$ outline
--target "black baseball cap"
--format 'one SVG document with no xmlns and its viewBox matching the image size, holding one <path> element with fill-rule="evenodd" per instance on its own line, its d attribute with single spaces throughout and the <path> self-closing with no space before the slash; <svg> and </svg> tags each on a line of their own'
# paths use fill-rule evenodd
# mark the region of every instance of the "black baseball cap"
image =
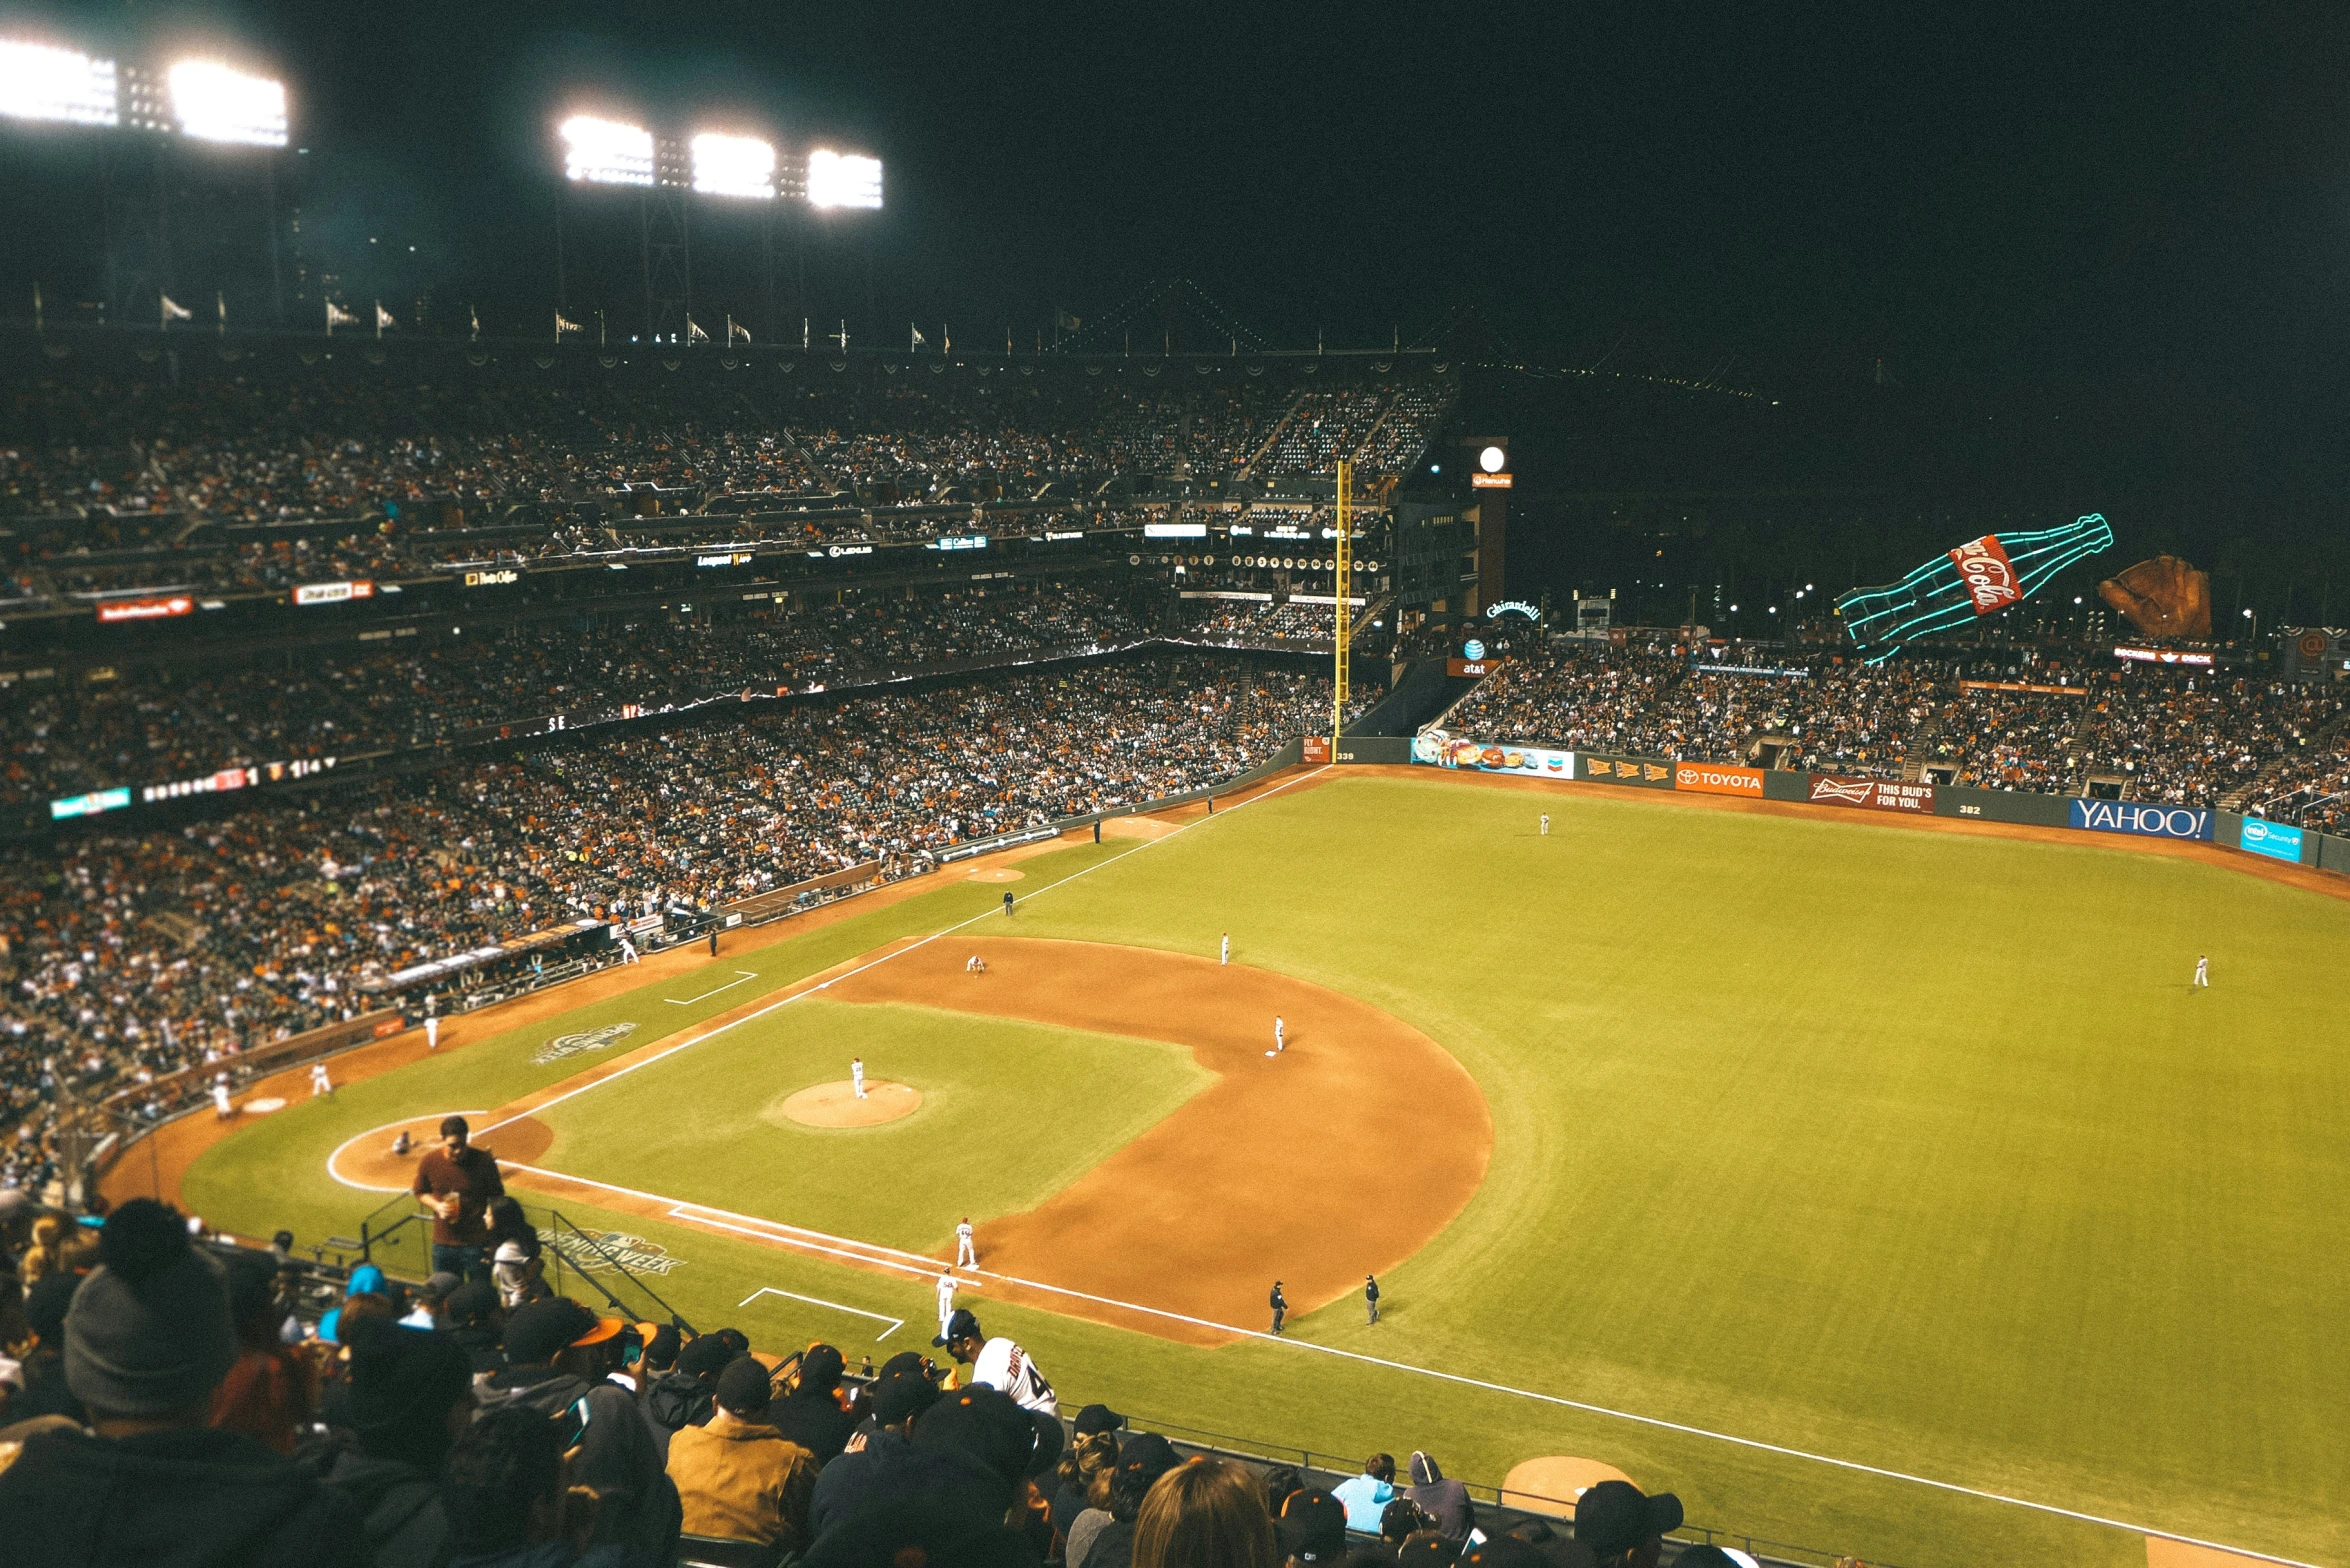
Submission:
<svg viewBox="0 0 2350 1568">
<path fill-rule="evenodd" d="M 1075 1433 L 1081 1436 L 1113 1431 L 1126 1427 L 1127 1417 L 1100 1404 L 1090 1404 L 1080 1409 L 1073 1423 Z"/>
<path fill-rule="evenodd" d="M 1606 1480 L 1589 1487 L 1577 1498 L 1574 1538 L 1602 1559 L 1620 1554 L 1680 1527 L 1685 1519 L 1682 1505 L 1676 1495 L 1666 1492 L 1649 1498 L 1628 1481 Z"/>
<path fill-rule="evenodd" d="M 1277 1526 L 1281 1550 L 1297 1562 L 1314 1564 L 1336 1563 L 1347 1554 L 1345 1508 L 1327 1491 L 1313 1487 L 1293 1493 L 1283 1504 Z"/>
<path fill-rule="evenodd" d="M 952 1313 L 944 1332 L 933 1339 L 933 1347 L 945 1347 L 955 1340 L 967 1337 L 983 1337 L 983 1332 L 974 1314 L 968 1310 L 958 1309 Z"/>
</svg>

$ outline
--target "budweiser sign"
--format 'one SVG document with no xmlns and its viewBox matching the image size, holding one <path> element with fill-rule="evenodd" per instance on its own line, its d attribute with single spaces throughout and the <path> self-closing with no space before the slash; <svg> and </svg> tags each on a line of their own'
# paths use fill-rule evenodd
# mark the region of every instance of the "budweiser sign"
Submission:
<svg viewBox="0 0 2350 1568">
<path fill-rule="evenodd" d="M 1935 788 L 1930 784 L 1883 780 L 1844 778 L 1814 773 L 1810 778 L 1809 799 L 1812 803 L 1878 810 L 1926 814 L 1933 813 Z"/>
<path fill-rule="evenodd" d="M 1951 550 L 1949 554 L 1969 593 L 1977 616 L 1994 612 L 2020 600 L 2023 595 L 2018 585 L 2015 569 L 1996 535 L 1986 535 Z"/>
</svg>

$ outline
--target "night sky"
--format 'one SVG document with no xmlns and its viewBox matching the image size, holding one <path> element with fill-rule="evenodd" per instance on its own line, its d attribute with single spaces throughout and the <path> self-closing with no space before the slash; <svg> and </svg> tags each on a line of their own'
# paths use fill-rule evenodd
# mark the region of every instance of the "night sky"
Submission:
<svg viewBox="0 0 2350 1568">
<path fill-rule="evenodd" d="M 836 223 L 811 243 L 807 313 L 902 342 L 909 317 L 999 345 L 1008 324 L 1024 350 L 1057 306 L 1096 323 L 1153 277 L 1185 275 L 1273 344 L 1369 347 L 1468 319 L 1481 355 L 1719 380 L 1829 412 L 1857 394 L 1903 398 L 1924 427 L 2020 421 L 2046 429 L 1942 475 L 1954 483 L 2028 482 L 2050 463 L 2119 493 L 2133 485 L 2331 530 L 2350 393 L 2350 13 L 2339 7 L 1887 7 L 958 5 L 290 3 L 16 8 L 63 35 L 235 38 L 294 88 L 306 247 L 357 292 L 478 303 L 487 325 L 537 320 L 553 299 L 553 118 L 574 106 L 634 111 L 667 129 L 726 123 L 871 152 L 886 162 L 889 210 Z M 632 228 L 573 201 L 571 296 L 629 299 Z M 696 294 L 744 300 L 746 244 L 713 217 Z M 368 270 L 371 235 L 400 259 Z"/>
</svg>

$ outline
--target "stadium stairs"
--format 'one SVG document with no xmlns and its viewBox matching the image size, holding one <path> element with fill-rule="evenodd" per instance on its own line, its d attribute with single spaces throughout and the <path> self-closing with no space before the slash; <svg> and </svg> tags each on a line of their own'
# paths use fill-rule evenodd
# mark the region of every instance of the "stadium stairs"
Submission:
<svg viewBox="0 0 2350 1568">
<path fill-rule="evenodd" d="M 1440 656 L 1413 661 L 1392 684 L 1387 696 L 1348 727 L 1348 733 L 1359 737 L 1392 736 L 1409 737 L 1450 708 L 1478 684 L 1478 678 L 1456 678 L 1446 675 L 1448 661 Z"/>
</svg>

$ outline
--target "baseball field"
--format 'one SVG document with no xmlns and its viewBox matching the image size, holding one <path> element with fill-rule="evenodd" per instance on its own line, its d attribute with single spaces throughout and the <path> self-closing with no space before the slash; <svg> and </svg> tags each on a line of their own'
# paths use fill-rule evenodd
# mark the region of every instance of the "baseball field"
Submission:
<svg viewBox="0 0 2350 1568">
<path fill-rule="evenodd" d="M 829 1338 L 855 1358 L 928 1343 L 937 1266 L 969 1214 L 981 1256 L 958 1301 L 1027 1347 L 1063 1394 L 1151 1420 L 1347 1455 L 1424 1448 L 1474 1482 L 1549 1455 L 1596 1461 L 1683 1497 L 1692 1522 L 1904 1564 L 2201 1562 L 2154 1531 L 2307 1563 L 2350 1563 L 2349 1026 L 2340 1000 L 2350 903 L 2187 854 L 2023 830 L 1951 830 L 1519 781 L 1370 769 L 1305 775 L 1241 805 L 950 869 L 906 889 L 453 1021 L 431 1057 L 412 1034 L 349 1059 L 331 1099 L 264 1083 L 286 1106 L 210 1128 L 177 1181 L 186 1205 L 226 1231 L 344 1234 L 406 1179 L 393 1131 L 464 1110 L 522 1198 L 628 1238 L 655 1288 L 703 1328 L 734 1322 L 764 1345 Z M 1276 1277 L 1293 1305 L 1284 1339 L 1262 1334 Z M 1359 1290 L 1378 1272 L 1383 1320 L 1367 1325 Z"/>
</svg>

